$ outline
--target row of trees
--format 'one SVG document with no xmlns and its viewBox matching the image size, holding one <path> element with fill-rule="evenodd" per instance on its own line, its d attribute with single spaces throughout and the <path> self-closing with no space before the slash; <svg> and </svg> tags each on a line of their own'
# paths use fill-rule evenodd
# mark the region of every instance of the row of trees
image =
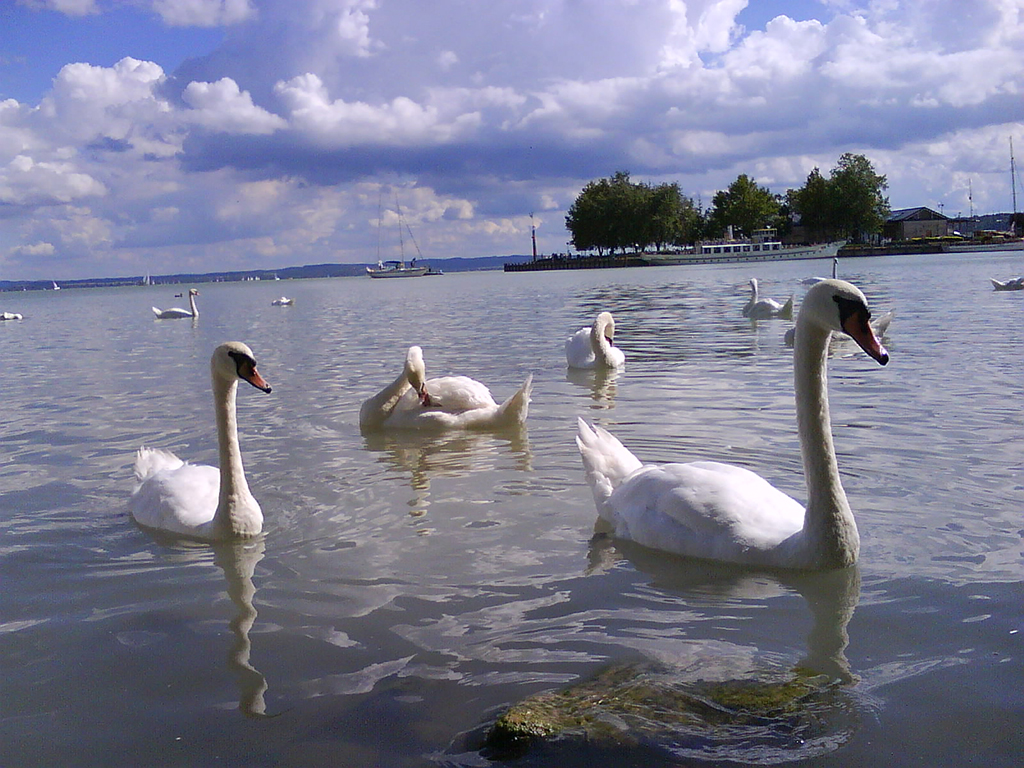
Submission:
<svg viewBox="0 0 1024 768">
<path fill-rule="evenodd" d="M 880 231 L 891 209 L 883 191 L 888 188 L 886 177 L 877 174 L 867 157 L 847 153 L 841 157 L 826 179 L 816 167 L 803 186 L 779 196 L 742 174 L 727 189 L 716 193 L 707 211 L 682 194 L 677 183 L 654 185 L 632 182 L 628 172 L 617 172 L 610 178 L 588 183 L 569 209 L 565 222 L 575 248 L 581 251 L 613 252 L 689 245 L 701 239 L 722 238 L 730 227 L 737 236 L 748 236 L 758 229 L 772 227 L 785 236 L 798 221 L 810 241 L 841 239 L 859 242 Z"/>
</svg>

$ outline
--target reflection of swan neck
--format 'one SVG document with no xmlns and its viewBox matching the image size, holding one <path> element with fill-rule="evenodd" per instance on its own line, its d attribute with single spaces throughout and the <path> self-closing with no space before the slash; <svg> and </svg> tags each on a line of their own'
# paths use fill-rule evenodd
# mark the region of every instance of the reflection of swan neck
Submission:
<svg viewBox="0 0 1024 768">
<path fill-rule="evenodd" d="M 832 438 L 827 391 L 826 358 L 830 331 L 822 328 L 801 314 L 797 322 L 794 358 L 794 378 L 797 422 L 808 494 L 803 531 L 807 541 L 806 551 L 818 553 L 818 567 L 842 567 L 856 562 L 859 550 L 859 534 L 841 482 Z"/>
<path fill-rule="evenodd" d="M 859 570 L 856 566 L 814 575 L 798 588 L 807 603 L 813 617 L 813 624 L 808 637 L 808 656 L 801 662 L 801 666 L 816 674 L 826 674 L 833 678 L 847 683 L 855 681 L 844 651 L 849 644 L 848 625 L 859 601 L 861 580 Z"/>
<path fill-rule="evenodd" d="M 250 664 L 251 644 L 249 633 L 257 617 L 257 612 L 254 606 L 255 586 L 252 580 L 256 565 L 263 558 L 264 546 L 262 540 L 254 543 L 241 543 L 235 542 L 219 545 L 216 551 L 215 560 L 225 573 L 228 596 L 237 609 L 237 613 L 230 623 L 230 628 L 236 637 L 228 654 L 228 665 L 239 673 L 239 709 L 248 717 L 264 717 L 266 708 L 264 695 L 268 687 L 265 677 Z"/>
</svg>

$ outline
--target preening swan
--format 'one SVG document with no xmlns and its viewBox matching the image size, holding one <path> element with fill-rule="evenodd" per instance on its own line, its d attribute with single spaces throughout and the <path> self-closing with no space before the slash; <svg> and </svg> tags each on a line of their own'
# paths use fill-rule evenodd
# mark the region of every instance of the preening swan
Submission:
<svg viewBox="0 0 1024 768">
<path fill-rule="evenodd" d="M 519 390 L 500 405 L 495 402 L 486 386 L 465 376 L 449 376 L 426 380 L 425 365 L 420 346 L 411 346 L 408 351 L 402 373 L 392 383 L 362 404 L 359 419 L 360 427 L 363 432 L 385 429 L 443 430 L 448 429 L 495 429 L 521 425 L 526 420 L 532 387 L 532 375 L 528 376 Z"/>
<path fill-rule="evenodd" d="M 196 318 L 200 315 L 194 297 L 200 293 L 195 289 L 189 289 L 188 293 L 190 306 L 189 310 L 178 308 L 172 308 L 164 310 L 155 307 L 151 307 L 152 311 L 157 319 L 175 319 L 191 317 Z"/>
<path fill-rule="evenodd" d="M 268 394 L 272 389 L 258 372 L 252 350 L 242 342 L 228 342 L 217 347 L 210 360 L 219 451 L 219 468 L 184 462 L 170 452 L 143 447 L 138 451 L 134 467 L 137 483 L 130 501 L 131 516 L 142 526 L 192 538 L 215 540 L 253 536 L 262 532 L 263 517 L 259 504 L 251 494 L 246 480 L 239 446 L 236 415 L 237 384 L 240 378 Z"/>
<path fill-rule="evenodd" d="M 859 534 L 840 479 L 832 438 L 827 395 L 826 356 L 829 337 L 833 331 L 845 331 L 876 361 L 885 366 L 889 357 L 869 326 L 870 314 L 862 291 L 846 281 L 825 280 L 810 288 L 798 314 L 794 370 L 797 423 L 808 495 L 807 509 L 748 469 L 710 461 L 645 466 L 611 434 L 580 419 L 577 442 L 600 517 L 609 523 L 617 536 L 681 555 L 759 566 L 807 569 L 837 568 L 855 564 L 859 551 Z"/>
<path fill-rule="evenodd" d="M 990 278 L 994 290 L 999 291 L 1009 291 L 1024 290 L 1024 277 L 1019 277 L 1002 281 L 992 278 Z"/>
<path fill-rule="evenodd" d="M 4 311 L 0 313 L 0 321 L 15 320 L 22 320 L 24 316 L 20 313 L 15 313 Z"/>
<path fill-rule="evenodd" d="M 283 296 L 279 298 L 272 301 L 271 304 L 274 306 L 291 306 L 294 302 L 294 298 L 288 298 Z"/>
<path fill-rule="evenodd" d="M 756 278 L 751 278 L 749 282 L 751 290 L 751 296 L 742 311 L 743 316 L 754 320 L 776 318 L 791 319 L 793 315 L 793 296 L 791 295 L 784 305 L 772 299 L 759 297 L 758 282 Z"/>
<path fill-rule="evenodd" d="M 581 328 L 566 340 L 565 349 L 568 367 L 583 369 L 606 368 L 619 368 L 625 363 L 625 354 L 614 345 L 615 322 L 612 314 L 608 312 L 601 312 L 590 326 Z"/>
</svg>

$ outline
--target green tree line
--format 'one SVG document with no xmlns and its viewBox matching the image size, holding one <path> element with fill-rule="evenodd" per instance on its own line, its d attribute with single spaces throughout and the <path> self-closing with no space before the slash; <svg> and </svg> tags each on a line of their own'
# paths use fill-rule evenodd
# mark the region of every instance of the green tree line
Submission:
<svg viewBox="0 0 1024 768">
<path fill-rule="evenodd" d="M 827 178 L 815 167 L 802 187 L 778 196 L 743 173 L 725 190 L 715 193 L 709 208 L 703 211 L 692 199 L 683 195 L 677 183 L 655 185 L 633 182 L 625 170 L 586 185 L 567 212 L 565 224 L 578 251 L 596 251 L 600 254 L 686 246 L 702 239 L 722 238 L 730 228 L 735 236 L 749 236 L 756 230 L 769 227 L 787 235 L 796 220 L 804 227 L 809 239 L 817 241 L 840 239 L 862 242 L 880 231 L 891 209 L 884 193 L 888 186 L 886 177 L 876 173 L 870 161 L 862 155 L 843 154 Z"/>
</svg>

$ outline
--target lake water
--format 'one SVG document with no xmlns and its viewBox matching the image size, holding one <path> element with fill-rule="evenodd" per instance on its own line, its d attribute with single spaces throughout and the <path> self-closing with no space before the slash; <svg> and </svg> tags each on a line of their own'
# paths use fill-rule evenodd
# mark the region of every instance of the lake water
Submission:
<svg viewBox="0 0 1024 768">
<path fill-rule="evenodd" d="M 480 766 L 479 736 L 504 708 L 534 694 L 577 683 L 612 665 L 656 660 L 684 687 L 700 680 L 759 680 L 801 666 L 849 677 L 830 706 L 818 704 L 814 739 L 769 719 L 741 734 L 688 732 L 643 745 L 637 765 L 800 762 L 810 765 L 1020 766 L 1024 761 L 1024 293 L 994 293 L 988 280 L 1024 274 L 1019 253 L 849 259 L 839 271 L 865 291 L 876 313 L 897 312 L 886 339 L 892 362 L 882 369 L 850 344 L 830 357 L 832 418 L 841 472 L 862 536 L 860 565 L 840 574 L 790 575 L 716 567 L 661 555 L 595 535 L 596 514 L 573 439 L 579 414 L 609 428 L 644 461 L 717 459 L 750 467 L 798 498 L 803 498 L 785 320 L 750 322 L 740 316 L 751 275 L 774 298 L 803 294 L 802 278 L 829 272 L 830 261 L 512 274 L 487 272 L 392 282 L 364 278 L 199 285 L 199 320 L 154 321 L 149 306 L 180 305 L 180 286 L 0 294 L 0 308 L 26 317 L 0 325 L 0 763 L 11 766 Z M 239 390 L 239 423 L 249 482 L 267 517 L 258 542 L 214 547 L 155 540 L 127 517 L 133 453 L 142 444 L 169 449 L 190 460 L 216 464 L 208 360 L 215 345 L 231 338 L 249 343 L 274 393 Z M 407 346 L 422 345 L 430 375 L 471 374 L 504 400 L 532 372 L 535 392 L 523 433 L 363 438 L 356 423 L 360 402 L 398 374 Z M 617 375 L 567 374 L 561 344 L 602 309 L 614 312 L 627 367 Z M 594 765 L 594 757 L 569 751 L 524 759 L 527 765 Z M 296 299 L 292 307 L 270 306 L 282 292 Z"/>
</svg>

